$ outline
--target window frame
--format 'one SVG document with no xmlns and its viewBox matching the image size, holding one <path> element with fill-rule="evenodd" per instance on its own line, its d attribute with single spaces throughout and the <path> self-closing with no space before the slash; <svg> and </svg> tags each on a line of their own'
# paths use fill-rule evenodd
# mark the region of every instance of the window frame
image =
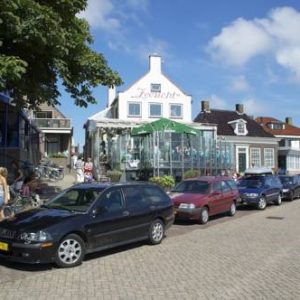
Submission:
<svg viewBox="0 0 300 300">
<path fill-rule="evenodd" d="M 132 101 L 128 102 L 127 110 L 128 109 L 127 113 L 128 117 L 141 117 L 142 115 L 142 104 L 141 102 Z M 140 111 L 139 115 L 130 114 L 130 105 L 132 104 L 139 105 L 139 109 Z"/>
<path fill-rule="evenodd" d="M 264 166 L 267 167 L 274 168 L 275 166 L 275 149 L 273 148 L 264 148 Z M 268 159 L 270 163 L 271 159 L 270 158 L 267 158 L 267 153 L 270 149 L 271 150 L 270 153 L 272 153 L 272 160 L 272 164 L 270 164 L 266 162 L 267 160 Z"/>
<path fill-rule="evenodd" d="M 151 83 L 150 86 L 150 91 L 153 93 L 161 93 L 161 83 Z M 160 87 L 156 89 L 156 88 L 153 87 Z"/>
<path fill-rule="evenodd" d="M 250 162 L 251 166 L 260 167 L 261 167 L 261 148 L 255 147 L 251 147 L 250 150 Z M 258 158 L 254 159 L 253 160 L 253 155 L 256 150 L 258 150 Z M 255 160 L 259 161 L 259 164 L 258 165 L 256 164 L 253 165 L 253 161 L 255 161 Z"/>
<path fill-rule="evenodd" d="M 149 107 L 148 114 L 149 118 L 157 118 L 162 117 L 163 113 L 163 104 L 158 102 L 149 102 L 148 109 Z M 160 106 L 160 115 L 151 115 L 151 106 L 154 105 Z"/>
<path fill-rule="evenodd" d="M 169 110 L 169 112 L 170 118 L 177 119 L 182 119 L 183 117 L 183 104 L 177 103 L 170 103 Z M 176 106 L 180 107 L 181 113 L 181 115 L 179 116 L 175 115 L 177 116 L 173 116 L 172 113 L 172 106 Z"/>
</svg>

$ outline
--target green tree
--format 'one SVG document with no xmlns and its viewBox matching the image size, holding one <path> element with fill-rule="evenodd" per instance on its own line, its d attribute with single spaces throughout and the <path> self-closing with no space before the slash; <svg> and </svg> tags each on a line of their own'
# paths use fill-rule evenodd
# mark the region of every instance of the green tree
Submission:
<svg viewBox="0 0 300 300">
<path fill-rule="evenodd" d="M 120 85 L 122 82 L 118 74 L 109 68 L 105 59 L 102 54 L 97 53 L 90 48 L 92 41 L 88 23 L 84 20 L 77 17 L 78 13 L 86 8 L 87 0 L 0 0 L 0 91 L 9 91 L 13 100 L 18 107 L 26 107 L 33 108 L 44 102 L 50 105 L 59 104 L 58 98 L 60 95 L 57 82 L 61 81 L 66 91 L 71 95 L 76 105 L 85 107 L 90 103 L 96 103 L 96 99 L 92 95 L 92 88 L 101 85 L 107 86 Z"/>
</svg>

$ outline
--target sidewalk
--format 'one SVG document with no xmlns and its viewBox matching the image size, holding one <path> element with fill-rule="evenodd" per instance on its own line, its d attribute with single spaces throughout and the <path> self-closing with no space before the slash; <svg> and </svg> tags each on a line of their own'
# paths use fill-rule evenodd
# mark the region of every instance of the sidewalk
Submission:
<svg viewBox="0 0 300 300">
<path fill-rule="evenodd" d="M 71 173 L 67 174 L 65 174 L 64 179 L 59 181 L 53 182 L 52 182 L 48 180 L 41 180 L 40 185 L 40 190 L 39 195 L 42 200 L 45 200 L 50 198 L 61 191 L 75 184 L 75 175 Z"/>
</svg>

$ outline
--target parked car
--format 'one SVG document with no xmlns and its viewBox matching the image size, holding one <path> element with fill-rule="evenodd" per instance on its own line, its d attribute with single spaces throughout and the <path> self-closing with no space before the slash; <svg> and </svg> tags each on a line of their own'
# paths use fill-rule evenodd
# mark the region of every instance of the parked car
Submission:
<svg viewBox="0 0 300 300">
<path fill-rule="evenodd" d="M 176 219 L 187 219 L 197 221 L 201 224 L 204 224 L 208 222 L 210 216 L 226 212 L 231 216 L 235 215 L 236 211 L 236 205 L 239 198 L 239 194 L 237 186 L 233 179 L 226 177 L 203 176 L 198 178 L 188 179 L 181 182 L 172 190 L 171 197 L 174 203 L 175 215 Z"/>
<path fill-rule="evenodd" d="M 165 232 L 172 224 L 174 220 L 173 205 L 169 196 L 158 186 L 145 183 L 111 184 L 92 184 L 80 184 L 67 189 L 59 194 L 40 208 L 20 213 L 11 219 L 7 219 L 0 223 L 0 255 L 5 258 L 21 262 L 36 263 L 43 263 L 54 262 L 61 267 L 72 267 L 81 263 L 85 254 L 125 244 L 148 239 L 151 244 L 159 244 L 163 239 Z"/>
<path fill-rule="evenodd" d="M 283 186 L 283 198 L 288 199 L 292 202 L 295 198 L 299 198 L 300 196 L 300 179 L 299 175 L 294 175 L 292 176 L 279 176 L 280 179 Z"/>
<path fill-rule="evenodd" d="M 241 203 L 247 205 L 256 205 L 258 209 L 262 210 L 266 208 L 267 204 L 271 202 L 275 203 L 276 205 L 280 205 L 282 202 L 282 185 L 280 180 L 278 176 L 272 175 L 267 175 L 263 176 L 259 175 L 252 175 L 254 176 L 245 177 L 241 179 L 238 183 L 239 190 L 241 197 Z"/>
</svg>

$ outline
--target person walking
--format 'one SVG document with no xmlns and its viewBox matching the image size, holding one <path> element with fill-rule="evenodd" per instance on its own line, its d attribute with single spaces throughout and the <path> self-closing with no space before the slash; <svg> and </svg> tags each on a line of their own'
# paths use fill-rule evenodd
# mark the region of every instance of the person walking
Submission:
<svg viewBox="0 0 300 300">
<path fill-rule="evenodd" d="M 7 175 L 7 169 L 2 167 L 0 167 L 0 221 L 4 219 L 4 214 L 3 210 L 4 206 L 8 203 L 9 195 L 9 191 L 6 179 Z"/>
<path fill-rule="evenodd" d="M 83 171 L 84 167 L 84 163 L 81 156 L 79 156 L 77 160 L 75 165 L 76 175 L 76 181 L 77 183 L 81 183 L 84 182 L 84 173 Z"/>
<path fill-rule="evenodd" d="M 91 158 L 88 158 L 84 165 L 84 172 L 85 182 L 92 182 L 93 178 L 93 164 Z"/>
</svg>

